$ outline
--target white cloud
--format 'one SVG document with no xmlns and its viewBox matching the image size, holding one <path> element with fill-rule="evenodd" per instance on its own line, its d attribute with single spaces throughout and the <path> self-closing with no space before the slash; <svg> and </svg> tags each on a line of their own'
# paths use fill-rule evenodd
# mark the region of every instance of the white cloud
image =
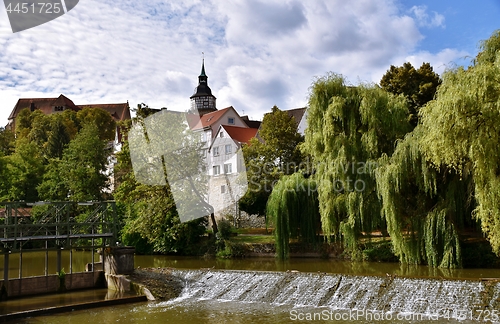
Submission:
<svg viewBox="0 0 500 324">
<path fill-rule="evenodd" d="M 432 28 L 433 27 L 445 27 L 444 23 L 445 21 L 445 17 L 437 12 L 432 12 L 432 16 L 427 13 L 427 6 L 423 5 L 421 6 L 413 6 L 410 11 L 415 17 L 419 26 Z"/>
<path fill-rule="evenodd" d="M 321 76 L 330 71 L 341 73 L 354 82 L 359 79 L 377 82 L 392 63 L 402 65 L 404 59 L 429 61 L 433 66 L 462 55 L 459 51 L 449 50 L 438 53 L 414 52 L 423 38 L 418 28 L 424 22 L 441 27 L 444 22 L 437 14 L 429 16 L 425 8 L 417 7 L 410 15 L 402 11 L 393 0 L 359 0 L 355 1 L 329 0 L 280 0 L 256 1 L 244 0 L 135 1 L 83 0 L 67 14 L 51 22 L 16 34 L 12 34 L 4 11 L 0 10 L 0 125 L 4 124 L 18 97 L 44 97 L 65 94 L 77 104 L 120 102 L 129 101 L 132 108 L 143 101 L 153 107 L 166 107 L 177 110 L 187 110 L 201 68 L 201 52 L 205 52 L 205 64 L 210 84 L 219 108 L 231 106 L 255 118 L 259 118 L 275 104 L 284 110 L 306 105 L 308 89 L 315 76 Z"/>
<path fill-rule="evenodd" d="M 445 70 L 454 68 L 457 61 L 470 61 L 471 55 L 464 51 L 455 50 L 451 49 L 445 49 L 437 53 L 431 53 L 427 51 L 419 52 L 412 55 L 407 56 L 404 61 L 409 62 L 415 67 L 419 67 L 425 62 L 432 62 L 432 65 L 435 72 L 441 75 Z"/>
</svg>

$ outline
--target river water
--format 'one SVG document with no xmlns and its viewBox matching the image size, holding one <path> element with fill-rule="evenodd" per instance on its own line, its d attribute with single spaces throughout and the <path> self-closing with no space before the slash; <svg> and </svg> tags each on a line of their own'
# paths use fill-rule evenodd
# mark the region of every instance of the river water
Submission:
<svg viewBox="0 0 500 324">
<path fill-rule="evenodd" d="M 348 323 L 352 322 L 363 323 L 441 323 L 445 322 L 456 323 L 469 323 L 473 320 L 496 319 L 496 311 L 486 314 L 467 312 L 460 320 L 443 318 L 443 313 L 438 319 L 436 314 L 408 314 L 316 307 L 249 302 L 219 299 L 197 298 L 184 294 L 181 298 L 166 302 L 151 302 L 118 306 L 26 319 L 21 323 L 70 323 L 79 324 L 96 322 L 101 323 L 146 323 L 150 324 L 163 323 L 279 323 Z M 135 267 L 167 267 L 183 269 L 198 269 L 203 268 L 278 271 L 296 270 L 301 272 L 326 273 L 370 276 L 374 275 L 408 277 L 455 278 L 500 278 L 500 269 L 466 269 L 452 270 L 436 269 L 420 266 L 411 266 L 389 263 L 349 262 L 321 259 L 295 259 L 284 262 L 277 261 L 273 258 L 254 258 L 231 260 L 209 259 L 186 257 L 152 256 L 135 256 Z M 23 276 L 44 274 L 45 255 L 42 251 L 23 254 Z M 91 261 L 91 253 L 82 251 L 73 253 L 72 271 L 83 271 L 85 264 Z M 17 255 L 12 255 L 9 268 L 10 277 L 19 277 L 19 271 Z M 49 255 L 49 273 L 55 273 L 55 253 Z M 69 253 L 65 252 L 63 256 L 63 266 L 69 273 Z M 416 293 L 411 291 L 402 292 L 403 295 Z"/>
</svg>

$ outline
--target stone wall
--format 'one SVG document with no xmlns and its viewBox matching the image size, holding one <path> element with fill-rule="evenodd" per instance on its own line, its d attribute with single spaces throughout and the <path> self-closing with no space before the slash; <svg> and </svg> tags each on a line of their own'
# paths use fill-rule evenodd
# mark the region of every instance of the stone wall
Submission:
<svg viewBox="0 0 500 324">
<path fill-rule="evenodd" d="M 263 216 L 254 215 L 250 215 L 246 212 L 240 211 L 240 214 L 236 221 L 236 227 L 239 228 L 265 228 L 266 226 L 265 221 L 265 217 Z"/>
<path fill-rule="evenodd" d="M 33 295 L 58 292 L 61 288 L 60 280 L 58 275 L 49 275 L 47 276 L 40 276 L 23 278 L 9 279 L 8 284 L 8 292 L 7 290 L 8 297 Z M 104 272 L 100 271 L 94 272 L 83 272 L 68 274 L 65 275 L 64 282 L 66 290 L 71 290 L 87 288 L 104 287 L 102 277 Z M 4 280 L 0 280 L 0 286 L 4 286 Z"/>
</svg>

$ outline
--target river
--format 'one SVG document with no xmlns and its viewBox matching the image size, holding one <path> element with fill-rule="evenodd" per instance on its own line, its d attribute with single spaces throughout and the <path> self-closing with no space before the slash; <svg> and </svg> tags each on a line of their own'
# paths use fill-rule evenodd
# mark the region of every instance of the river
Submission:
<svg viewBox="0 0 500 324">
<path fill-rule="evenodd" d="M 356 310 L 343 310 L 324 307 L 305 307 L 298 305 L 288 305 L 195 298 L 187 295 L 172 301 L 164 302 L 151 302 L 118 306 L 26 319 L 21 323 L 70 323 L 79 324 L 95 322 L 102 323 L 146 323 L 150 324 L 163 323 L 279 323 L 307 323 L 311 322 L 340 323 L 356 322 L 361 323 L 440 323 L 444 322 L 457 323 L 469 323 L 471 319 L 485 319 L 486 314 L 466 313 L 461 321 L 451 320 L 441 317 L 437 321 L 436 314 L 400 314 L 383 312 Z M 203 268 L 278 271 L 296 270 L 302 272 L 345 274 L 362 276 L 383 275 L 406 277 L 455 278 L 493 278 L 500 277 L 500 271 L 496 269 L 461 269 L 453 270 L 437 269 L 421 266 L 412 266 L 389 263 L 352 262 L 322 259 L 295 259 L 283 262 L 270 258 L 253 258 L 229 260 L 196 258 L 190 257 L 149 256 L 135 256 L 135 267 L 167 267 L 183 269 L 198 269 Z M 23 276 L 43 274 L 45 255 L 42 251 L 23 254 Z M 91 261 L 90 252 L 74 251 L 72 265 L 73 271 L 82 271 L 86 263 Z M 10 265 L 10 277 L 17 277 L 19 272 L 17 255 L 12 254 Z M 49 258 L 49 273 L 55 273 L 55 253 L 50 253 Z M 64 252 L 62 265 L 69 273 L 69 253 Z M 494 319 L 493 313 L 489 313 L 490 319 Z M 414 292 L 407 291 L 402 294 L 411 294 Z"/>
</svg>

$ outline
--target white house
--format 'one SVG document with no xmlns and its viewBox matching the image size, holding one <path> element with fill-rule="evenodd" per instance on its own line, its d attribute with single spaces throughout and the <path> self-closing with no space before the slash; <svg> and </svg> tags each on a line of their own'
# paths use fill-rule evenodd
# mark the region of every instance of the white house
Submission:
<svg viewBox="0 0 500 324">
<path fill-rule="evenodd" d="M 247 143 L 257 134 L 258 128 L 250 127 L 260 123 L 255 121 L 251 121 L 246 118 L 242 118 L 232 106 L 219 110 L 216 106 L 216 99 L 208 85 L 208 80 L 203 63 L 201 72 L 198 78 L 199 83 L 191 99 L 191 116 L 188 116 L 188 123 L 192 131 L 199 134 L 201 140 L 204 144 L 203 147 L 209 178 L 208 203 L 213 206 L 216 217 L 221 218 L 227 214 L 238 215 L 237 203 L 240 197 L 245 194 L 247 187 L 246 170 L 241 149 L 243 143 Z"/>
</svg>

